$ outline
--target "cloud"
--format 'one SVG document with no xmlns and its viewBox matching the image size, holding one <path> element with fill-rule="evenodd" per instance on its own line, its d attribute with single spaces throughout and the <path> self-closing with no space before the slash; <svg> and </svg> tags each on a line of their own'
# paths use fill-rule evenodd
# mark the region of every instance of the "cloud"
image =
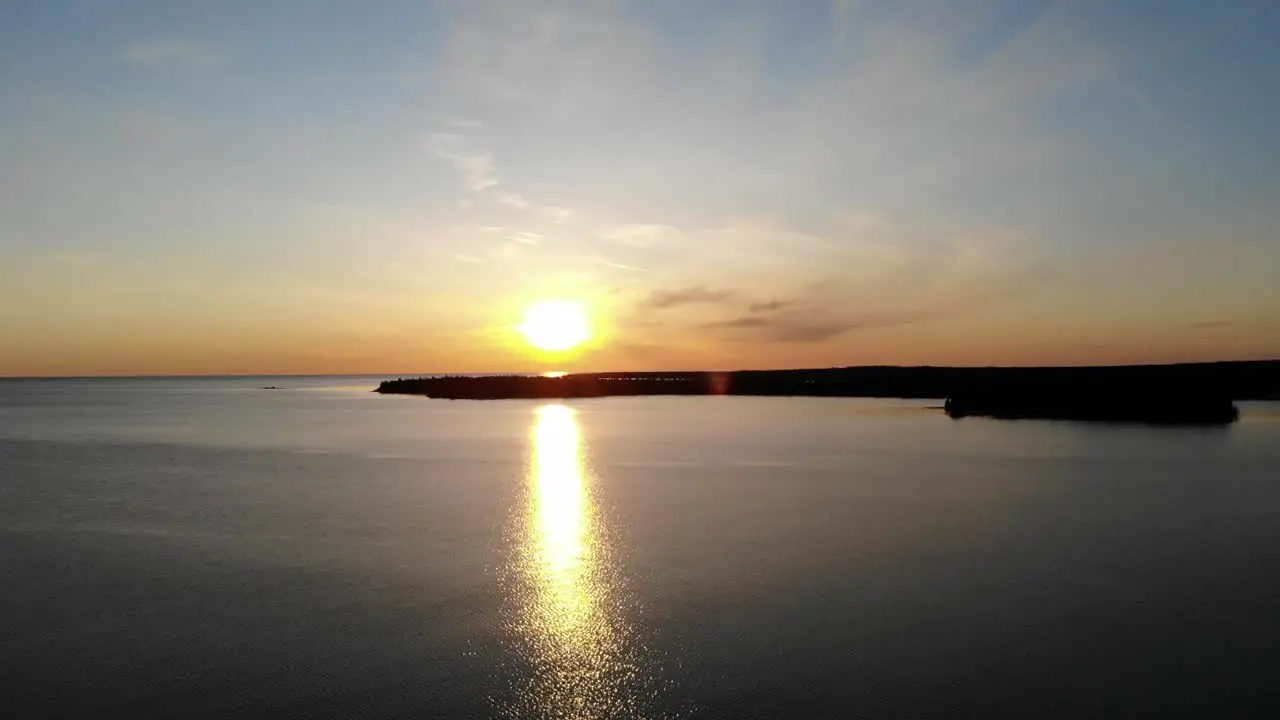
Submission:
<svg viewBox="0 0 1280 720">
<path fill-rule="evenodd" d="M 604 266 L 617 269 L 635 272 L 646 272 L 645 268 L 626 264 L 614 261 L 602 256 L 597 255 L 593 257 L 593 261 Z"/>
<path fill-rule="evenodd" d="M 508 236 L 506 240 L 510 242 L 530 246 L 539 245 L 543 238 L 542 234 L 521 231 Z"/>
<path fill-rule="evenodd" d="M 668 226 L 627 226 L 621 237 L 671 233 L 680 239 L 648 252 L 658 262 L 672 254 L 697 271 L 676 270 L 685 279 L 633 296 L 632 313 L 621 320 L 630 332 L 645 338 L 660 333 L 665 341 L 675 338 L 703 344 L 751 342 L 762 346 L 835 343 L 850 333 L 944 321 L 978 315 L 1031 298 L 1051 276 L 1028 250 L 1027 234 L 1010 229 L 981 227 L 947 231 L 927 223 L 904 223 L 889 215 L 860 212 L 841 216 L 829 224 L 800 231 L 767 219 L 738 219 L 702 230 L 680 231 Z M 669 282 L 671 269 L 660 265 L 651 268 L 652 277 Z"/>
<path fill-rule="evenodd" d="M 498 193 L 496 197 L 497 202 L 520 211 L 533 213 L 541 216 L 556 224 L 562 224 L 567 222 L 575 216 L 575 211 L 566 207 L 550 205 L 541 205 L 534 202 L 524 195 L 519 193 L 507 191 Z"/>
<path fill-rule="evenodd" d="M 514 208 L 520 210 L 528 210 L 532 205 L 528 199 L 518 193 L 508 192 L 502 192 L 497 197 L 497 202 Z"/>
<path fill-rule="evenodd" d="M 433 131 L 427 135 L 427 147 L 432 154 L 451 163 L 460 177 L 464 188 L 471 193 L 479 195 L 501 185 L 493 152 L 477 150 L 475 141 L 467 132 L 484 128 L 484 123 L 476 120 L 449 118 L 438 122 L 448 129 Z M 534 202 L 521 193 L 506 189 L 494 191 L 491 196 L 496 203 L 510 207 L 522 212 L 529 212 L 540 216 L 556 224 L 565 224 L 576 215 L 572 208 L 556 205 L 542 205 Z M 463 200 L 461 207 L 469 209 L 475 206 L 468 198 Z"/>
<path fill-rule="evenodd" d="M 455 226 L 451 229 L 469 241 L 466 247 L 474 248 L 477 244 L 484 248 L 482 255 L 471 252 L 461 252 L 454 255 L 455 260 L 462 263 L 485 263 L 491 261 L 509 261 L 521 256 L 542 243 L 545 237 L 538 233 L 523 231 L 509 231 L 505 226 Z M 502 233 L 500 240 L 495 237 L 498 233 Z"/>
<path fill-rule="evenodd" d="M 566 207 L 550 206 L 545 206 L 540 209 L 541 213 L 553 222 L 557 224 L 562 224 L 568 221 L 574 217 L 575 213 L 572 209 Z"/>
<path fill-rule="evenodd" d="M 656 224 L 626 224 L 613 227 L 602 234 L 608 240 L 635 247 L 651 247 L 662 236 L 678 232 L 678 228 L 670 225 Z"/>
<path fill-rule="evenodd" d="M 492 153 L 486 152 L 478 153 L 469 150 L 469 143 L 465 136 L 456 132 L 433 132 L 428 135 L 427 142 L 428 148 L 434 155 L 453 164 L 461 179 L 465 188 L 474 193 L 479 193 L 498 184 Z"/>
<path fill-rule="evenodd" d="M 467 189 L 473 192 L 481 192 L 488 188 L 496 186 L 498 182 L 494 173 L 492 154 L 486 153 L 481 155 L 463 156 L 458 156 L 453 159 Z"/>
<path fill-rule="evenodd" d="M 1189 327 L 1201 329 L 1223 329 L 1233 327 L 1237 324 L 1233 321 L 1221 320 L 1214 320 L 1210 321 L 1202 321 L 1189 323 Z"/>
<path fill-rule="evenodd" d="M 177 68 L 182 69 L 206 69 L 221 66 L 226 59 L 219 53 L 208 47 L 188 40 L 172 39 L 157 40 L 131 43 L 123 51 L 122 56 L 127 62 L 144 67 L 159 69 Z"/>
<path fill-rule="evenodd" d="M 737 291 L 729 289 L 713 289 L 702 286 L 693 286 L 684 288 L 665 290 L 656 290 L 650 293 L 640 304 L 642 308 L 652 310 L 665 310 L 686 305 L 701 304 L 712 304 L 724 302 L 732 299 L 737 295 Z"/>
<path fill-rule="evenodd" d="M 662 319 L 662 332 L 721 342 L 750 342 L 762 345 L 822 344 L 855 332 L 947 321 L 1025 302 L 1055 276 L 1020 252 L 1022 234 L 1000 230 L 978 230 L 934 237 L 921 229 L 911 231 L 883 216 L 874 223 L 858 222 L 865 231 L 856 243 L 830 241 L 825 236 L 774 230 L 768 223 L 740 223 L 727 232 L 714 252 L 725 261 L 714 266 L 721 282 L 717 285 L 695 284 L 653 291 L 637 300 L 632 325 L 639 330 L 639 321 Z M 763 271 L 753 265 L 732 266 L 725 264 L 751 252 L 763 252 L 762 259 L 777 255 L 771 267 Z M 655 317 L 654 311 L 689 305 L 704 306 L 695 317 L 682 313 Z M 805 257 L 806 262 L 789 268 L 784 261 L 787 250 Z M 771 288 L 760 298 L 752 288 Z M 695 232 L 688 237 L 697 240 L 706 236 Z"/>
<path fill-rule="evenodd" d="M 554 167 L 592 179 L 571 200 L 595 214 L 669 211 L 703 215 L 777 211 L 800 215 L 835 211 L 852 202 L 877 208 L 931 200 L 918 214 L 1005 217 L 1060 210 L 1065 195 L 1080 207 L 1102 194 L 1097 183 L 1082 181 L 1100 172 L 1094 157 L 1045 122 L 1046 115 L 1109 79 L 1113 61 L 1067 3 L 1047 3 L 1013 27 L 993 3 L 962 10 L 944 4 L 924 11 L 910 2 L 876 10 L 877 3 L 845 3 L 825 17 L 780 3 L 710 14 L 677 10 L 679 3 L 663 3 L 651 12 L 634 13 L 632 3 L 567 4 L 554 0 L 471 0 L 449 5 L 435 101 L 451 113 L 484 118 L 486 131 L 503 140 L 500 160 L 525 168 Z M 776 61 L 793 21 L 805 23 L 805 60 L 797 66 Z M 644 245 L 658 239 L 657 226 L 638 226 L 612 234 L 614 240 Z M 691 36 L 674 42 L 669 29 L 684 23 Z M 969 46 L 983 34 L 980 52 Z"/>
<path fill-rule="evenodd" d="M 753 314 L 774 312 L 786 308 L 790 303 L 784 301 L 775 300 L 771 301 L 753 303 L 748 306 L 748 311 Z"/>
<path fill-rule="evenodd" d="M 510 229 L 506 226 L 498 225 L 455 225 L 450 227 L 451 232 L 466 234 L 472 234 L 493 235 L 506 232 Z"/>
<path fill-rule="evenodd" d="M 775 315 L 750 314 L 725 320 L 703 323 L 701 327 L 710 330 L 731 331 L 728 339 L 745 341 L 787 343 L 817 343 L 831 340 L 854 330 L 899 326 L 917 323 L 929 319 L 929 314 L 912 312 L 856 315 L 845 317 L 818 318 L 809 313 L 794 312 Z"/>
</svg>

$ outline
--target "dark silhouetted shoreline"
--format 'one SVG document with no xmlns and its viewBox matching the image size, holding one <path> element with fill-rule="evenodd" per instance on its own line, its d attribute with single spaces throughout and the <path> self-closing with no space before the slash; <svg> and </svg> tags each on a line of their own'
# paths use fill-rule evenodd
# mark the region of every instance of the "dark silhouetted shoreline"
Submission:
<svg viewBox="0 0 1280 720">
<path fill-rule="evenodd" d="M 491 376 L 441 376 L 383 381 L 376 390 L 380 393 L 420 395 L 443 399 L 555 399 L 650 395 L 724 395 L 924 398 L 947 399 L 948 412 L 954 417 L 981 415 L 1006 418 L 1050 418 L 1183 423 L 1224 423 L 1236 419 L 1234 400 L 1280 399 L 1280 360 L 1161 365 L 1083 367 L 983 368 L 875 366 L 819 369 L 713 372 L 586 373 L 552 377 L 513 375 Z"/>
<path fill-rule="evenodd" d="M 1149 387 L 1130 388 L 1106 386 L 1015 386 L 965 390 L 948 397 L 944 407 L 950 417 L 984 416 L 1000 419 L 1046 419 L 1169 424 L 1218 425 L 1231 423 L 1238 419 L 1239 413 L 1231 398 L 1223 394 L 1193 391 L 1181 392 Z"/>
</svg>

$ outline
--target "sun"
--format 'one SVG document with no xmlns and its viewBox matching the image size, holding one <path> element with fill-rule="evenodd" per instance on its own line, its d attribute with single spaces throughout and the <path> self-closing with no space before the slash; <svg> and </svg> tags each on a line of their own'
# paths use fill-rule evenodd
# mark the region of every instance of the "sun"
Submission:
<svg viewBox="0 0 1280 720">
<path fill-rule="evenodd" d="M 545 300 L 534 303 L 526 310 L 523 322 L 518 328 L 532 346 L 545 351 L 563 351 L 571 349 L 579 345 L 589 338 L 590 330 L 585 310 L 581 304 L 565 300 Z"/>
</svg>

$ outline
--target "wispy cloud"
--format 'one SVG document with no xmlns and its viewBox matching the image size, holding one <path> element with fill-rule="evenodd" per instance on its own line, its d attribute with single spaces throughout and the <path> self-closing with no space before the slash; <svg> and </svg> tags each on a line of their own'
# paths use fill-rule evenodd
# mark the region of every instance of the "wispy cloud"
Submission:
<svg viewBox="0 0 1280 720">
<path fill-rule="evenodd" d="M 662 237 L 679 231 L 674 226 L 661 224 L 625 224 L 610 228 L 603 233 L 603 237 L 607 240 L 635 247 L 649 247 L 655 244 Z"/>
<path fill-rule="evenodd" d="M 475 192 L 481 192 L 488 188 L 496 186 L 498 182 L 494 172 L 492 154 L 485 153 L 480 155 L 464 156 L 458 156 L 453 159 L 461 175 L 468 190 Z"/>
<path fill-rule="evenodd" d="M 575 212 L 570 208 L 558 206 L 538 204 L 522 194 L 514 192 L 499 192 L 495 198 L 498 203 L 523 212 L 528 212 L 557 224 L 563 224 L 574 218 Z"/>
<path fill-rule="evenodd" d="M 466 136 L 457 132 L 434 132 L 429 134 L 427 142 L 429 150 L 438 157 L 451 163 L 461 178 L 464 186 L 469 192 L 478 193 L 498 185 L 492 153 L 471 151 Z"/>
<path fill-rule="evenodd" d="M 555 206 L 544 206 L 539 209 L 542 214 L 556 224 L 563 224 L 573 219 L 576 214 L 571 208 Z"/>
<path fill-rule="evenodd" d="M 791 343 L 814 343 L 828 341 L 855 330 L 890 327 L 912 324 L 928 320 L 931 314 L 924 312 L 912 312 L 854 315 L 842 317 L 831 317 L 828 310 L 828 317 L 817 316 L 813 313 L 790 312 L 773 315 L 749 314 L 725 320 L 702 323 L 704 329 L 731 331 L 727 339 L 760 342 Z"/>
<path fill-rule="evenodd" d="M 466 116 L 484 116 L 486 131 L 504 139 L 501 157 L 524 167 L 558 166 L 590 171 L 591 181 L 571 203 L 601 216 L 596 187 L 617 206 L 604 210 L 691 208 L 704 215 L 737 203 L 728 213 L 779 210 L 799 216 L 841 211 L 848 203 L 904 205 L 919 197 L 939 198 L 924 214 L 967 213 L 999 216 L 1039 210 L 1048 202 L 1040 188 L 1051 187 L 1079 202 L 1099 195 L 1096 184 L 1079 181 L 1092 168 L 1075 147 L 1046 131 L 1042 121 L 1046 110 L 1106 81 L 1112 66 L 1065 3 L 1052 3 L 978 53 L 964 54 L 975 28 L 1001 21 L 992 10 L 940 7 L 924 14 L 908 7 L 881 12 L 863 3 L 847 3 L 810 29 L 803 72 L 784 72 L 773 66 L 773 29 L 753 21 L 752 11 L 721 13 L 710 25 L 702 52 L 688 53 L 670 45 L 666 24 L 629 12 L 627 3 L 596 3 L 571 9 L 556 0 L 530 0 L 517 4 L 477 0 L 454 5 L 442 56 L 440 104 Z M 662 226 L 636 225 L 605 233 L 606 239 L 646 246 L 661 238 Z M 625 197 L 630 184 L 645 187 L 643 198 Z M 784 3 L 762 14 L 790 13 Z M 609 157 L 607 172 L 593 159 Z"/>
<path fill-rule="evenodd" d="M 706 247 L 709 254 L 698 266 L 714 269 L 721 279 L 716 285 L 696 283 L 653 290 L 635 300 L 632 322 L 638 330 L 646 323 L 660 322 L 665 335 L 677 334 L 714 342 L 753 342 L 761 346 L 834 342 L 854 332 L 958 320 L 1033 297 L 1051 276 L 1024 253 L 1022 234 L 994 229 L 935 235 L 926 228 L 910 228 L 885 216 L 860 216 L 856 221 L 811 235 L 758 221 L 733 223 L 726 227 L 680 235 L 678 246 Z M 802 262 L 787 263 L 788 256 Z"/>
<path fill-rule="evenodd" d="M 722 303 L 737 297 L 737 291 L 730 289 L 716 289 L 703 286 L 692 286 L 682 288 L 658 290 L 653 291 L 639 304 L 642 308 L 652 310 L 664 310 L 689 305 Z"/>
<path fill-rule="evenodd" d="M 593 257 L 593 261 L 601 265 L 612 268 L 622 270 L 633 272 L 646 272 L 645 268 L 615 261 L 603 256 L 597 255 Z"/>
<path fill-rule="evenodd" d="M 517 232 L 507 236 L 506 240 L 514 243 L 531 246 L 540 244 L 544 237 L 538 233 L 526 232 L 521 232 Z"/>
<path fill-rule="evenodd" d="M 1001 360 L 997 347 L 1032 343 L 1175 346 L 1180 338 L 1226 354 L 1277 347 L 1277 189 L 1271 104 L 1261 103 L 1276 55 L 1253 23 L 1225 34 L 1208 26 L 1223 6 L 1146 18 L 1097 2 L 979 0 L 973 3 L 795 2 L 715 3 L 533 0 L 446 0 L 427 15 L 405 9 L 368 16 L 386 41 L 352 62 L 328 42 L 289 42 L 290 61 L 259 68 L 282 50 L 271 45 L 297 18 L 274 12 L 261 31 L 212 47 L 199 22 L 169 18 L 199 36 L 133 35 L 107 48 L 105 60 L 138 82 L 109 82 L 84 95 L 99 73 L 81 57 L 59 57 L 76 33 L 33 47 L 32 68 L 46 68 L 8 113 L 0 181 L 24 190 L 0 195 L 0 244 L 29 247 L 30 266 L 0 261 L 0 274 L 108 283 L 106 269 L 173 263 L 173 272 L 149 273 L 217 289 L 225 267 L 252 268 L 266 294 L 278 286 L 269 271 L 285 257 L 295 273 L 314 273 L 315 295 L 330 303 L 381 262 L 350 264 L 350 237 L 404 263 L 397 282 L 369 281 L 369 291 L 395 297 L 378 321 L 420 328 L 422 303 L 446 325 L 489 317 L 513 297 L 560 292 L 563 272 L 592 274 L 599 312 L 630 342 L 655 347 L 654 363 L 695 364 L 699 347 L 714 364 L 728 357 L 891 359 L 911 346 L 938 359 Z M 286 241 L 276 229 L 334 192 L 406 226 L 387 233 L 367 219 L 339 229 L 324 221 Z M 289 312 L 325 318 L 316 301 L 269 314 L 296 329 Z M 1207 238 L 1193 256 L 1170 253 L 1174 235 Z M 216 320 L 217 294 L 204 293 L 190 317 Z M 97 253 L 101 265 L 82 258 L 46 259 L 58 246 Z M 169 92 L 173 80 L 220 80 L 194 92 Z M 339 28 L 360 13 L 334 10 L 322 19 Z M 1247 4 L 1271 26 L 1280 15 L 1255 1 Z M 1150 257 L 1115 263 L 1123 248 L 1141 248 Z M 430 21 L 431 47 L 413 41 Z"/>
<path fill-rule="evenodd" d="M 853 332 L 943 321 L 974 313 L 1028 293 L 1028 276 L 1020 275 L 989 284 L 948 288 L 940 294 L 933 290 L 917 298 L 907 297 L 877 301 L 878 307 L 865 309 L 850 301 L 834 283 L 815 283 L 791 299 L 748 303 L 746 310 L 729 317 L 700 322 L 697 327 L 703 331 L 718 332 L 723 340 L 763 343 L 816 343 L 825 342 Z M 730 297 L 742 297 L 745 293 L 738 292 Z"/>
<path fill-rule="evenodd" d="M 160 69 L 174 68 L 185 69 L 205 69 L 217 67 L 224 64 L 225 58 L 222 54 L 207 46 L 193 41 L 180 39 L 162 39 L 131 43 L 123 49 L 122 56 L 126 61 L 144 67 Z"/>
<path fill-rule="evenodd" d="M 497 202 L 509 206 L 518 210 L 528 210 L 533 204 L 521 194 L 512 192 L 502 192 L 497 195 Z"/>
<path fill-rule="evenodd" d="M 752 303 L 748 307 L 748 312 L 755 314 L 758 313 L 768 313 L 777 311 L 786 308 L 790 303 L 786 301 L 774 300 L 769 301 Z"/>
<path fill-rule="evenodd" d="M 481 121 L 467 118 L 455 117 L 447 117 L 439 119 L 442 125 L 463 130 L 477 130 L 485 128 L 485 124 Z"/>
<path fill-rule="evenodd" d="M 523 194 L 501 187 L 493 152 L 476 149 L 477 142 L 468 135 L 468 131 L 481 129 L 485 126 L 480 121 L 452 119 L 441 122 L 449 129 L 430 133 L 427 140 L 428 149 L 436 156 L 451 163 L 460 177 L 464 189 L 475 195 L 487 194 L 498 204 L 523 212 L 527 212 L 556 224 L 562 224 L 571 220 L 576 214 L 571 208 L 555 205 L 545 205 L 534 202 Z M 471 208 L 475 205 L 471 198 L 465 198 L 463 208 Z"/>
</svg>

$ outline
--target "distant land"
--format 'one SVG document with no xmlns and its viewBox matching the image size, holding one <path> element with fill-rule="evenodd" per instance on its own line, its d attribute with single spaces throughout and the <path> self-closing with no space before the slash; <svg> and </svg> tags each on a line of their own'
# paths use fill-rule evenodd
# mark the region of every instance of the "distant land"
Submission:
<svg viewBox="0 0 1280 720">
<path fill-rule="evenodd" d="M 554 399 L 649 395 L 716 395 L 929 398 L 946 399 L 948 412 L 954 417 L 977 415 L 1013 418 L 1053 418 L 1156 422 L 1221 423 L 1236 419 L 1235 400 L 1280 399 L 1280 360 L 1157 365 L 1076 367 L 911 367 L 873 366 L 796 370 L 584 373 L 553 377 L 512 375 L 492 376 L 438 376 L 382 381 L 378 393 L 419 395 L 444 399 Z"/>
</svg>

